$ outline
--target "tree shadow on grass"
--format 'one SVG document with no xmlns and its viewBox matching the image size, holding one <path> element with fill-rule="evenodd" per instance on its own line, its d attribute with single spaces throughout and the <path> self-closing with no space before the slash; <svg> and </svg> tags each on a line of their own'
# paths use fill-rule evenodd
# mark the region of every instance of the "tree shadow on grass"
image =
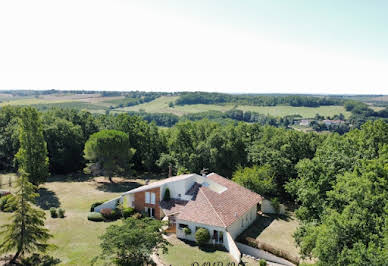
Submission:
<svg viewBox="0 0 388 266">
<path fill-rule="evenodd" d="M 140 183 L 132 181 L 125 181 L 112 183 L 108 181 L 109 182 L 96 182 L 98 190 L 106 192 L 126 192 L 135 188 L 142 186 Z"/>
<path fill-rule="evenodd" d="M 52 207 L 56 208 L 60 207 L 61 204 L 57 196 L 56 197 L 56 193 L 46 188 L 39 188 L 38 190 L 39 196 L 37 199 L 36 204 L 41 208 L 45 210 L 49 210 Z"/>
<path fill-rule="evenodd" d="M 54 175 L 48 178 L 46 182 L 48 183 L 51 182 L 86 182 L 92 180 L 94 177 L 88 174 L 86 174 L 79 172 L 75 172 L 77 173 L 72 173 L 60 175 L 61 174 Z"/>
</svg>

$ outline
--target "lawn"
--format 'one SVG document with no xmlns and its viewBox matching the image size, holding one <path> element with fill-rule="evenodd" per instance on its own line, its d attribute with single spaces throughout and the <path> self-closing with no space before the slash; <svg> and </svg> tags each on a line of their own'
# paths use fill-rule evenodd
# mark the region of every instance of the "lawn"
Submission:
<svg viewBox="0 0 388 266">
<path fill-rule="evenodd" d="M 289 212 L 287 216 L 266 215 L 262 215 L 258 216 L 255 222 L 246 230 L 243 233 L 240 237 L 240 240 L 246 237 L 254 238 L 261 243 L 265 243 L 270 245 L 276 248 L 286 251 L 294 256 L 299 256 L 299 252 L 293 237 L 293 234 L 296 230 L 299 225 L 298 221 L 293 213 Z"/>
<path fill-rule="evenodd" d="M 181 106 L 177 105 L 173 107 L 169 107 L 168 104 L 175 101 L 178 97 L 176 96 L 162 96 L 150 102 L 134 106 L 114 109 L 113 112 L 138 111 L 143 110 L 150 113 L 171 113 L 179 116 L 190 113 L 195 113 L 207 111 L 218 111 L 225 112 L 234 108 L 236 108 L 245 111 L 250 111 L 273 116 L 280 117 L 288 115 L 298 114 L 306 118 L 312 118 L 318 113 L 324 116 L 331 116 L 342 113 L 348 118 L 351 114 L 345 110 L 343 106 L 331 106 L 309 107 L 276 106 L 259 106 L 239 105 L 229 104 L 221 105 L 209 104 L 207 105 L 203 104 L 185 105 Z"/>
<path fill-rule="evenodd" d="M 64 182 L 62 178 L 58 178 L 46 183 L 39 188 L 40 197 L 37 204 L 46 211 L 46 225 L 54 236 L 50 242 L 56 245 L 57 249 L 49 253 L 53 256 L 62 260 L 61 265 L 90 265 L 90 260 L 99 254 L 99 241 L 98 236 L 104 233 L 105 228 L 114 223 L 107 223 L 101 222 L 99 223 L 87 221 L 87 216 L 92 202 L 108 200 L 118 196 L 123 192 L 144 184 L 144 179 L 133 179 L 115 184 L 111 184 L 101 177 L 96 179 L 72 181 L 70 180 Z M 66 210 L 65 219 L 54 219 L 50 217 L 48 209 L 51 207 L 60 207 Z M 0 213 L 0 225 L 7 223 L 10 214 Z M 96 265 L 102 265 L 102 261 L 101 263 Z"/>
<path fill-rule="evenodd" d="M 202 249 L 193 243 L 188 242 L 184 242 L 178 239 L 174 236 L 170 236 L 168 240 L 172 245 L 168 247 L 168 253 L 164 254 L 160 253 L 160 257 L 164 264 L 168 265 L 177 266 L 190 266 L 193 262 L 197 262 L 201 265 L 206 265 L 205 262 L 210 262 L 210 266 L 211 265 L 216 262 L 222 262 L 224 266 L 231 262 L 235 262 L 231 256 L 227 251 L 210 247 Z M 251 266 L 258 265 L 258 262 L 247 258 L 243 258 L 243 262 L 247 265 Z"/>
</svg>

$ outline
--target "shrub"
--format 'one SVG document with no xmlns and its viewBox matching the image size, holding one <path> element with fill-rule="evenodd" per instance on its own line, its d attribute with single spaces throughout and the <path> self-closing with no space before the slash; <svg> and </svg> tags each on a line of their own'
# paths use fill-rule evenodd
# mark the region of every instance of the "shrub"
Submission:
<svg viewBox="0 0 388 266">
<path fill-rule="evenodd" d="M 104 203 L 105 202 L 96 202 L 92 204 L 90 210 L 90 212 L 94 212 L 94 208 Z"/>
<path fill-rule="evenodd" d="M 259 260 L 259 265 L 262 266 L 266 266 L 267 264 L 266 260 L 262 259 Z"/>
<path fill-rule="evenodd" d="M 294 256 L 288 252 L 284 250 L 277 248 L 269 244 L 261 242 L 259 242 L 258 248 L 259 248 L 272 254 L 285 259 L 297 265 L 299 265 L 300 260 L 299 257 Z"/>
<path fill-rule="evenodd" d="M 129 207 L 127 208 L 123 208 L 122 211 L 122 216 L 125 218 L 127 218 L 133 215 L 135 211 L 134 208 Z"/>
<path fill-rule="evenodd" d="M 122 217 L 122 213 L 120 209 L 117 208 L 112 210 L 110 220 L 116 220 L 121 218 Z"/>
<path fill-rule="evenodd" d="M 58 217 L 60 218 L 64 218 L 65 216 L 65 210 L 61 208 L 59 208 L 58 211 Z"/>
<path fill-rule="evenodd" d="M 104 218 L 101 213 L 95 212 L 90 212 L 88 215 L 88 220 L 97 222 L 104 221 Z"/>
<path fill-rule="evenodd" d="M 197 242 L 200 246 L 208 243 L 210 239 L 210 234 L 208 230 L 204 228 L 200 228 L 196 231 L 195 236 L 195 238 Z"/>
<path fill-rule="evenodd" d="M 57 218 L 57 212 L 56 208 L 52 207 L 51 207 L 49 211 L 50 211 L 50 214 L 52 218 Z"/>
<path fill-rule="evenodd" d="M 275 197 L 276 198 L 271 199 L 271 202 L 272 206 L 277 214 L 278 212 L 279 214 L 280 208 L 280 204 L 279 199 Z"/>
<path fill-rule="evenodd" d="M 186 226 L 183 230 L 183 231 L 185 234 L 186 235 L 190 235 L 191 233 L 191 229 L 187 227 Z"/>
<path fill-rule="evenodd" d="M 135 219 L 139 219 L 142 218 L 142 214 L 138 212 L 137 212 L 131 216 Z"/>
<path fill-rule="evenodd" d="M 111 219 L 112 215 L 112 209 L 108 208 L 105 208 L 101 209 L 100 213 L 101 213 L 103 217 L 107 219 Z"/>
<path fill-rule="evenodd" d="M 164 195 L 163 200 L 168 201 L 171 199 L 170 192 L 169 188 L 166 188 L 165 191 Z"/>
</svg>

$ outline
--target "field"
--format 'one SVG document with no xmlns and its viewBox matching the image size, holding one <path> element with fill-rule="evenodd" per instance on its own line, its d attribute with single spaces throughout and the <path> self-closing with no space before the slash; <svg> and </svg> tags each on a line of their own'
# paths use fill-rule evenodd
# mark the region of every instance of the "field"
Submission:
<svg viewBox="0 0 388 266">
<path fill-rule="evenodd" d="M 203 104 L 199 104 L 179 106 L 169 107 L 168 104 L 175 101 L 178 97 L 173 97 L 163 96 L 151 102 L 134 106 L 115 109 L 114 112 L 137 111 L 144 110 L 142 111 L 153 113 L 171 113 L 179 116 L 190 113 L 195 113 L 207 111 L 219 111 L 224 112 L 236 108 L 245 111 L 251 111 L 273 116 L 283 116 L 295 114 L 298 114 L 306 118 L 312 118 L 318 113 L 324 116 L 331 116 L 342 113 L 347 117 L 350 116 L 350 112 L 346 111 L 343 106 L 331 106 L 309 107 L 276 106 L 259 106 L 237 105 L 230 104 L 222 105 L 217 105 L 211 104 L 207 105 Z"/>
<path fill-rule="evenodd" d="M 45 110 L 52 107 L 69 108 L 73 108 L 81 110 L 87 110 L 93 113 L 105 113 L 106 110 L 110 109 L 112 113 L 124 113 L 130 111 L 143 111 L 151 113 L 171 113 L 180 116 L 187 114 L 208 111 L 218 111 L 225 112 L 234 108 L 246 111 L 250 111 L 277 117 L 282 117 L 288 115 L 300 115 L 305 118 L 311 118 L 318 114 L 326 117 L 342 113 L 348 118 L 351 114 L 345 110 L 343 106 L 298 107 L 286 106 L 255 106 L 228 104 L 222 105 L 208 104 L 210 105 L 200 104 L 168 107 L 170 102 L 174 102 L 179 96 L 162 96 L 148 103 L 126 107 L 118 107 L 119 103 L 125 105 L 129 100 L 122 96 L 104 97 L 99 94 L 77 94 L 61 93 L 59 94 L 41 95 L 37 97 L 10 97 L 5 94 L 0 94 L 0 107 L 6 105 L 33 105 L 41 110 Z M 371 106 L 371 108 L 377 111 L 384 108 L 380 106 Z M 375 98 L 365 97 L 364 101 L 374 99 Z M 379 98 L 385 99 L 384 96 Z"/>
</svg>

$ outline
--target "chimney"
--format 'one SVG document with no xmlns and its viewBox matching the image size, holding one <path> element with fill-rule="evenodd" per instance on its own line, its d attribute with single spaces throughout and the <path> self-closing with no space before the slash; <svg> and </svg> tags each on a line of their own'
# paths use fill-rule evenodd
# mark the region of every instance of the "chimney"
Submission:
<svg viewBox="0 0 388 266">
<path fill-rule="evenodd" d="M 169 164 L 168 177 L 172 177 L 172 166 L 173 165 Z"/>
<path fill-rule="evenodd" d="M 207 173 L 208 169 L 207 168 L 203 168 L 200 172 L 203 177 L 207 177 Z"/>
</svg>

